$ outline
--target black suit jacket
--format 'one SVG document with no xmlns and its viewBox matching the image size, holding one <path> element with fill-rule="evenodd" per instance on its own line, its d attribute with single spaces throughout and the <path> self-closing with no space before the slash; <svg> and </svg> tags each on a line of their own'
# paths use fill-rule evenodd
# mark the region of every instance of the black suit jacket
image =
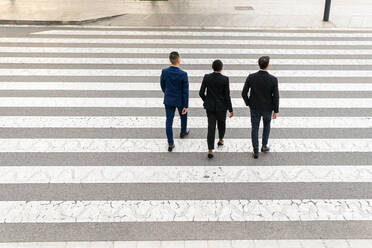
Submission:
<svg viewBox="0 0 372 248">
<path fill-rule="evenodd" d="M 257 72 L 249 75 L 246 80 L 242 93 L 242 96 L 247 106 L 250 106 L 250 108 L 257 111 L 268 112 L 274 111 L 275 113 L 279 113 L 279 98 L 278 81 L 276 77 L 263 70 Z M 250 96 L 248 96 L 249 90 L 250 92 Z"/>
<path fill-rule="evenodd" d="M 225 111 L 229 110 L 229 112 L 233 112 L 232 104 L 231 103 L 229 83 L 229 78 L 217 72 L 213 72 L 204 76 L 201 87 L 199 92 L 199 96 L 203 99 L 204 103 L 204 107 L 206 110 L 218 112 L 221 111 Z"/>
</svg>

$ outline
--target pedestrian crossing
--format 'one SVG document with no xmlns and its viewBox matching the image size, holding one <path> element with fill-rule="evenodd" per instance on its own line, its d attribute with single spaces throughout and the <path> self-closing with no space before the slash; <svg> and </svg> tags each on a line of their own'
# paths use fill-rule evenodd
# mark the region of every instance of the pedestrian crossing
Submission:
<svg viewBox="0 0 372 248">
<path fill-rule="evenodd" d="M 258 247 L 369 247 L 372 242 L 372 172 L 371 168 L 372 156 L 372 33 L 353 31 L 290 30 L 232 30 L 158 29 L 39 27 L 20 34 L 0 36 L 0 247 L 173 247 Z M 256 62 L 259 55 L 271 55 L 272 73 L 278 77 L 281 96 L 279 119 L 273 120 L 270 143 L 271 153 L 261 155 L 258 161 L 251 159 L 250 120 L 247 109 L 240 95 L 246 75 L 257 70 Z M 198 92 L 203 75 L 210 72 L 210 63 L 216 58 L 222 59 L 226 68 L 223 73 L 230 77 L 230 86 L 235 116 L 228 120 L 225 146 L 216 150 L 214 161 L 206 159 L 206 118 Z M 176 137 L 174 153 L 168 153 L 164 127 L 165 121 L 159 78 L 161 69 L 168 65 L 167 56 L 173 50 L 179 51 L 190 80 L 190 109 L 188 125 L 191 130 L 190 137 L 181 140 Z M 179 133 L 179 117 L 174 122 L 175 135 Z"/>
</svg>

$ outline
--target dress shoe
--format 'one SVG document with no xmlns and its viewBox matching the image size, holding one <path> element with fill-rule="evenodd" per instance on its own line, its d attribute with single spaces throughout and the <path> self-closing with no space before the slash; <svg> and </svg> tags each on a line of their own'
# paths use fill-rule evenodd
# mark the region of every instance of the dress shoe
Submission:
<svg viewBox="0 0 372 248">
<path fill-rule="evenodd" d="M 188 129 L 186 132 L 182 133 L 180 133 L 180 138 L 185 138 L 185 136 L 189 135 L 190 131 Z"/>
<path fill-rule="evenodd" d="M 208 154 L 208 159 L 211 159 L 215 156 L 213 154 Z"/>
<path fill-rule="evenodd" d="M 171 144 L 168 148 L 168 152 L 172 152 L 172 151 L 175 147 L 174 143 L 172 146 Z"/>
<path fill-rule="evenodd" d="M 257 152 L 253 152 L 253 157 L 254 159 L 258 159 L 259 157 L 259 153 Z"/>
<path fill-rule="evenodd" d="M 260 151 L 265 153 L 270 151 L 270 149 L 267 145 L 263 145 L 261 149 L 262 150 Z"/>
<path fill-rule="evenodd" d="M 223 146 L 225 144 L 223 142 L 219 141 L 218 141 L 217 145 L 219 146 Z"/>
</svg>

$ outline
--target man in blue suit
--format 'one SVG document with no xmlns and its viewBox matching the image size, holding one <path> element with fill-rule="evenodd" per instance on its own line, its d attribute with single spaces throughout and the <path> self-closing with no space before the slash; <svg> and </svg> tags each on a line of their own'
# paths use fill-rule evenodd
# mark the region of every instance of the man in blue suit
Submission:
<svg viewBox="0 0 372 248">
<path fill-rule="evenodd" d="M 176 109 L 176 107 L 179 113 L 181 121 L 181 129 L 180 138 L 183 138 L 189 134 L 189 132 L 187 129 L 187 118 L 189 95 L 189 86 L 188 77 L 187 73 L 179 68 L 181 61 L 180 56 L 178 52 L 171 52 L 169 56 L 171 66 L 167 68 L 162 70 L 161 79 L 161 87 L 164 94 L 164 102 L 166 114 L 166 131 L 168 142 L 168 151 L 170 152 L 175 148 L 173 137 L 173 132 L 172 127 Z"/>
</svg>

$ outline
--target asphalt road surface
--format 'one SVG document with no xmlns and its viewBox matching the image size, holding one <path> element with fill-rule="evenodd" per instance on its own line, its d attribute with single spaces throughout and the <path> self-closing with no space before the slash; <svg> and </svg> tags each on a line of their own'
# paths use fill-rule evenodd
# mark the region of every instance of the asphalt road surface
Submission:
<svg viewBox="0 0 372 248">
<path fill-rule="evenodd" d="M 6 247 L 56 246 L 69 247 L 258 247 L 370 247 L 372 243 L 372 115 L 372 31 L 264 30 L 99 28 L 91 27 L 0 27 L 0 241 Z M 246 76 L 257 70 L 257 58 L 262 55 L 272 56 L 270 72 L 279 78 L 280 106 L 279 118 L 273 121 L 269 145 L 272 151 L 255 161 L 251 155 L 249 111 L 240 96 Z M 225 63 L 223 74 L 229 76 L 235 116 L 228 121 L 224 148 L 217 149 L 213 160 L 207 160 L 206 126 L 207 121 L 198 92 L 203 74 L 211 72 L 211 62 L 218 57 Z M 174 123 L 176 149 L 168 154 L 165 133 L 165 114 L 159 80 L 161 69 L 168 66 L 168 53 L 174 50 L 179 51 L 182 57 L 182 68 L 188 72 L 190 83 L 189 137 L 179 140 L 179 118 Z"/>
</svg>

